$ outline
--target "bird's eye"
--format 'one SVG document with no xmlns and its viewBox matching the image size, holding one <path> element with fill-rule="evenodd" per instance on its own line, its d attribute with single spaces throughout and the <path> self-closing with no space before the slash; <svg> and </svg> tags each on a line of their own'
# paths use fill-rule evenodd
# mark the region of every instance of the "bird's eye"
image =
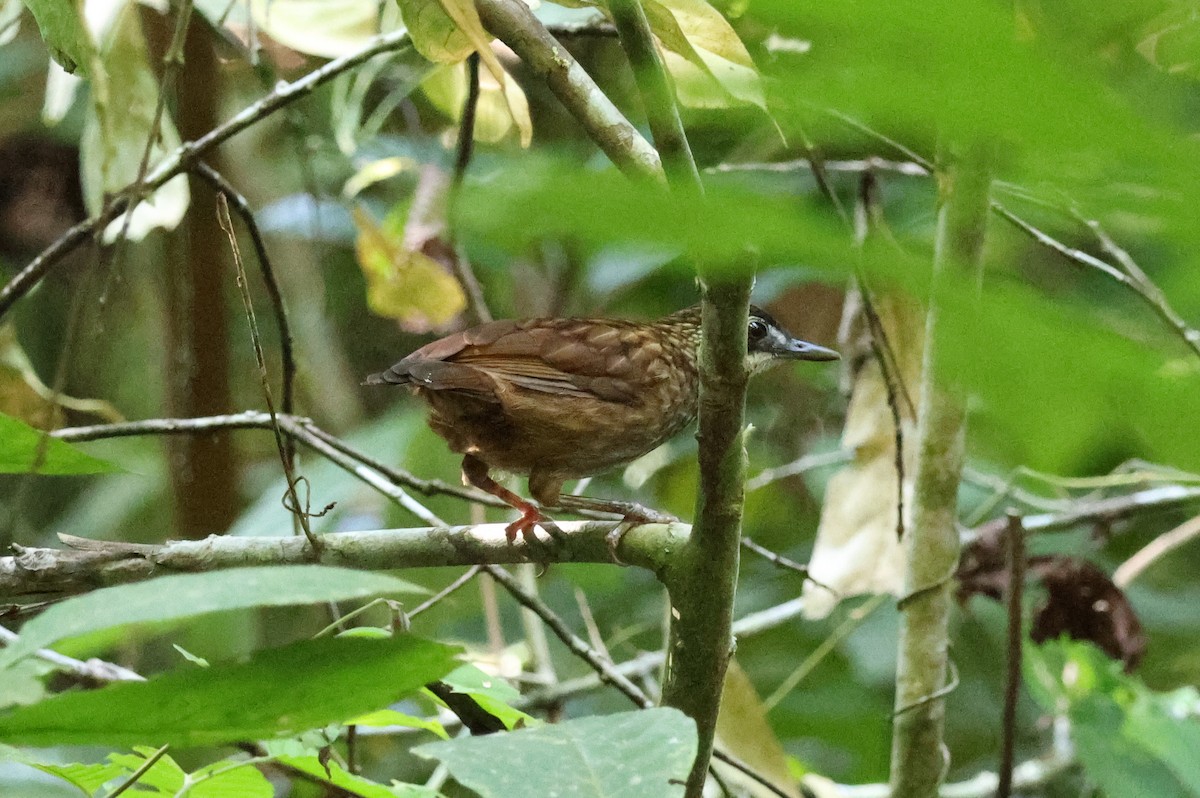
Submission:
<svg viewBox="0 0 1200 798">
<path fill-rule="evenodd" d="M 768 327 L 766 323 L 760 319 L 755 318 L 750 320 L 748 327 L 748 334 L 749 340 L 754 341 L 760 340 L 768 333 Z"/>
</svg>

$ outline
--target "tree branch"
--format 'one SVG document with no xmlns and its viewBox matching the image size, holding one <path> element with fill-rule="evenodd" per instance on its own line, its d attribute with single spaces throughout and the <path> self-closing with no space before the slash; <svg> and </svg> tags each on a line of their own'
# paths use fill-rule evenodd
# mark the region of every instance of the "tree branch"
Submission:
<svg viewBox="0 0 1200 798">
<path fill-rule="evenodd" d="M 249 566 L 318 563 L 368 570 L 489 564 L 568 562 L 613 563 L 605 536 L 613 530 L 614 523 L 577 521 L 558 524 L 570 536 L 569 545 L 556 547 L 550 542 L 539 545 L 520 540 L 508 544 L 502 523 L 467 526 L 452 526 L 331 533 L 320 536 L 323 548 L 316 559 L 303 536 L 245 537 L 211 536 L 202 540 L 171 541 L 163 544 L 136 544 L 63 536 L 64 549 L 20 547 L 13 556 L 0 557 L 0 596 L 72 594 L 108 585 L 138 581 L 167 573 L 206 571 Z M 660 573 L 688 540 L 691 528 L 684 524 L 650 524 L 633 527 L 622 540 L 621 555 L 626 563 Z"/>
<path fill-rule="evenodd" d="M 664 579 L 670 593 L 672 617 L 662 703 L 678 708 L 696 721 L 699 735 L 698 755 L 689 778 L 686 795 L 693 798 L 701 794 L 711 752 L 724 677 L 733 646 L 732 611 L 738 570 L 744 490 L 745 460 L 743 429 L 745 394 L 748 377 L 744 364 L 747 342 L 746 336 L 751 278 L 729 281 L 702 280 L 702 341 L 700 349 L 699 449 L 700 481 L 693 534 L 688 544 L 675 553 Z"/>
<path fill-rule="evenodd" d="M 131 206 L 130 194 L 136 190 L 140 196 L 148 195 L 174 177 L 186 171 L 218 145 L 278 110 L 306 96 L 319 86 L 381 54 L 398 50 L 410 45 L 407 31 L 397 31 L 380 36 L 371 44 L 354 53 L 332 61 L 294 81 L 281 84 L 272 92 L 244 109 L 226 122 L 197 139 L 183 143 L 155 166 L 141 183 L 128 186 L 98 214 L 76 225 L 48 247 L 0 289 L 0 319 L 27 293 L 67 254 Z"/>
<path fill-rule="evenodd" d="M 662 161 L 669 184 L 676 190 L 682 189 L 698 193 L 702 191 L 700 179 L 675 101 L 675 91 L 656 44 L 641 0 L 610 0 L 609 5 L 621 42 L 632 67 L 654 142 Z"/>
<path fill-rule="evenodd" d="M 477 7 L 482 21 L 489 31 L 516 52 L 535 74 L 544 79 L 550 89 L 591 138 L 622 172 L 632 177 L 647 178 L 661 182 L 664 176 L 658 153 L 603 93 L 583 68 L 520 0 L 477 0 Z"/>
</svg>

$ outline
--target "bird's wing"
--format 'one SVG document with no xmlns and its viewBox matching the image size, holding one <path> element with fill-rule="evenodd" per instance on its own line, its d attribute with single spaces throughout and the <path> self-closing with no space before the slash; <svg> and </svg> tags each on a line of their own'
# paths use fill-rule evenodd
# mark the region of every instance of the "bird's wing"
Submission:
<svg viewBox="0 0 1200 798">
<path fill-rule="evenodd" d="M 622 335 L 624 328 L 591 322 L 533 320 L 493 322 L 448 336 L 418 349 L 385 372 L 368 378 L 368 383 L 415 384 L 429 389 L 462 391 L 494 401 L 498 384 L 505 383 L 531 391 L 632 404 L 638 397 L 635 345 Z"/>
<path fill-rule="evenodd" d="M 625 353 L 631 344 L 620 340 L 620 330 L 595 321 L 581 323 L 565 320 L 559 323 L 542 323 L 515 328 L 486 342 L 466 347 L 454 356 L 453 361 L 477 368 L 496 378 L 525 389 L 560 395 L 568 395 L 628 404 L 636 400 L 638 392 Z"/>
</svg>

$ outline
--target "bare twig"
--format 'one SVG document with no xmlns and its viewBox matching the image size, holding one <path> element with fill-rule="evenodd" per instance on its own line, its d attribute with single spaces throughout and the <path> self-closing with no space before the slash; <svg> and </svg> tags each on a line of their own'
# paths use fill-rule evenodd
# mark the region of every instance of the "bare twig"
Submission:
<svg viewBox="0 0 1200 798">
<path fill-rule="evenodd" d="M 776 481 L 790 477 L 800 475 L 819 468 L 844 464 L 853 458 L 853 452 L 842 450 L 836 450 L 829 452 L 805 455 L 790 463 L 777 467 L 765 469 L 746 481 L 746 492 L 756 491 Z"/>
<path fill-rule="evenodd" d="M 281 370 L 281 413 L 289 415 L 294 414 L 294 386 L 296 374 L 296 365 L 294 355 L 294 344 L 287 309 L 258 224 L 246 198 L 233 187 L 222 175 L 206 163 L 200 160 L 192 169 L 193 173 L 210 183 L 216 191 L 225 194 L 243 221 L 251 238 L 259 264 L 263 281 L 270 299 L 277 326 L 280 346 Z"/>
<path fill-rule="evenodd" d="M 84 662 L 48 649 L 37 649 L 34 656 L 76 676 L 85 680 L 104 683 L 120 681 L 144 681 L 144 677 L 137 673 L 114 663 L 92 658 Z M 19 636 L 4 626 L 0 626 L 0 641 L 9 647 L 18 640 Z"/>
<path fill-rule="evenodd" d="M 847 637 L 862 625 L 888 598 L 888 594 L 877 594 L 850 612 L 845 620 L 824 640 L 818 645 L 776 689 L 763 703 L 768 712 L 776 706 L 804 679 Z"/>
<path fill-rule="evenodd" d="M 448 224 L 474 150 L 475 123 L 480 92 L 479 53 L 472 53 L 466 62 L 468 81 L 468 90 L 461 113 L 454 169 L 447 204 Z M 477 322 L 485 323 L 493 320 L 480 284 L 465 253 L 450 237 L 453 250 L 453 263 L 456 274 L 466 293 Z"/>
<path fill-rule="evenodd" d="M 480 570 L 480 566 L 472 566 L 436 594 L 407 612 L 407 616 L 411 619 L 431 608 L 468 583 L 477 576 Z"/>
<path fill-rule="evenodd" d="M 1164 556 L 1200 536 L 1200 516 L 1192 518 L 1169 531 L 1160 535 L 1130 557 L 1117 568 L 1113 575 L 1113 583 L 1124 589 L 1152 564 Z"/>
<path fill-rule="evenodd" d="M 1022 618 L 1022 603 L 1026 559 L 1025 555 L 1024 536 L 1020 516 L 1011 510 L 1008 515 L 1006 532 L 1008 579 L 1005 599 L 1007 607 L 1006 677 L 1002 721 L 1002 742 L 1000 762 L 998 768 L 999 782 L 995 798 L 1009 798 L 1012 789 L 1016 731 L 1016 708 L 1021 680 L 1022 648 L 1024 633 Z"/>
<path fill-rule="evenodd" d="M 272 421 L 272 429 L 287 484 L 287 496 L 291 503 L 290 509 L 313 550 L 314 557 L 320 548 L 320 542 L 311 530 L 308 509 L 300 500 L 296 487 L 297 481 L 290 455 L 291 449 L 281 430 L 275 407 L 252 300 L 236 234 L 229 216 L 227 198 L 223 192 L 217 192 L 217 210 L 219 223 L 229 240 L 237 275 L 237 282 L 250 332 L 251 340 L 265 402 Z"/>
</svg>

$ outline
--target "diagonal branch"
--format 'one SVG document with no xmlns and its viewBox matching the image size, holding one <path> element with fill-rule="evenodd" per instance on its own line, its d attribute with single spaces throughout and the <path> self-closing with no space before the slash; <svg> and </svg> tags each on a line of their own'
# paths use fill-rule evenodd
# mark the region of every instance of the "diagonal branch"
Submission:
<svg viewBox="0 0 1200 798">
<path fill-rule="evenodd" d="M 627 175 L 662 182 L 664 176 L 658 153 L 605 95 L 583 68 L 552 35 L 522 0 L 477 0 L 478 13 L 487 30 L 510 47 L 550 89 L 602 151 Z"/>
<path fill-rule="evenodd" d="M 27 294 L 70 252 L 128 209 L 130 204 L 129 193 L 138 188 L 139 195 L 149 194 L 177 175 L 185 172 L 217 146 L 280 109 L 310 94 L 319 86 L 383 53 L 398 51 L 410 45 L 407 31 L 396 31 L 380 36 L 371 44 L 354 53 L 332 61 L 294 81 L 280 84 L 274 91 L 248 106 L 226 122 L 197 139 L 183 143 L 155 166 L 140 185 L 130 185 L 96 215 L 76 225 L 49 246 L 0 289 L 0 319 L 4 316 L 16 302 Z"/>
</svg>

